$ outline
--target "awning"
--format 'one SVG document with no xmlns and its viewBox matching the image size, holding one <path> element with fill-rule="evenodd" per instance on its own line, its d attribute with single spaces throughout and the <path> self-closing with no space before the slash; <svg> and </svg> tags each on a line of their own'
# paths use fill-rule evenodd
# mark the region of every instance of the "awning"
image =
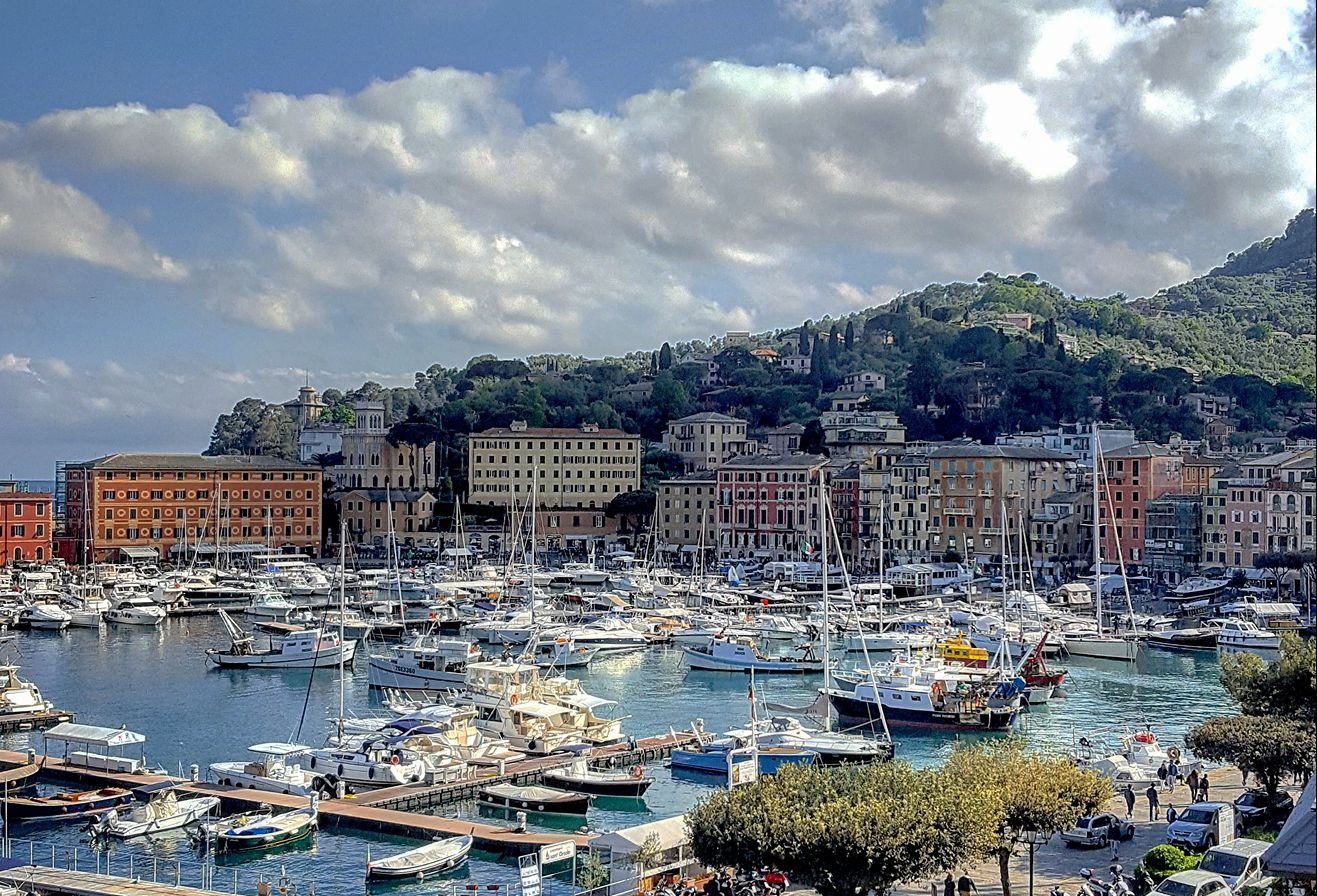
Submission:
<svg viewBox="0 0 1317 896">
<path fill-rule="evenodd" d="M 1283 826 L 1275 841 L 1263 856 L 1263 867 L 1266 872 L 1294 879 L 1312 880 L 1317 878 L 1317 796 L 1315 792 L 1317 776 L 1313 776 L 1309 781 Z"/>
<path fill-rule="evenodd" d="M 614 857 L 629 855 L 637 851 L 652 837 L 656 837 L 659 851 L 666 851 L 678 848 L 688 842 L 684 815 L 679 815 L 600 835 L 590 842 L 591 850 L 608 849 Z"/>
<path fill-rule="evenodd" d="M 61 723 L 44 732 L 42 736 L 48 740 L 55 740 L 84 745 L 106 747 L 121 747 L 145 743 L 145 735 L 122 728 L 112 728 L 73 723 Z"/>
<path fill-rule="evenodd" d="M 40 764 L 28 764 L 0 771 L 0 785 L 6 785 L 25 780 L 38 774 L 41 770 Z"/>
<path fill-rule="evenodd" d="M 556 706 L 536 701 L 522 701 L 511 706 L 512 710 L 522 714 L 540 718 L 550 718 L 562 715 L 567 710 L 560 706 Z"/>
<path fill-rule="evenodd" d="M 700 549 L 694 545 L 684 545 L 680 547 L 680 551 L 684 553 L 692 553 L 697 551 Z"/>
<path fill-rule="evenodd" d="M 120 552 L 127 560 L 159 560 L 159 552 L 157 548 L 137 547 L 120 547 Z"/>
<path fill-rule="evenodd" d="M 133 788 L 133 792 L 139 795 L 147 796 L 162 792 L 173 790 L 179 787 L 184 782 L 172 780 L 167 780 L 139 786 L 140 787 Z"/>
<path fill-rule="evenodd" d="M 583 693 L 578 694 L 565 694 L 558 697 L 562 702 L 570 706 L 593 711 L 602 707 L 616 705 L 616 701 L 606 699 Z"/>
<path fill-rule="evenodd" d="M 282 757 L 301 754 L 309 752 L 311 748 L 305 745 L 281 742 L 255 744 L 248 748 L 251 752 L 263 755 Z"/>
</svg>

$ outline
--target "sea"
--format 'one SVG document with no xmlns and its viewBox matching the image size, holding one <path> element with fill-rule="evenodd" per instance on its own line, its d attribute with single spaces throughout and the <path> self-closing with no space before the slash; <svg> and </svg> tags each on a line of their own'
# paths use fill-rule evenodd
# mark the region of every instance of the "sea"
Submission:
<svg viewBox="0 0 1317 896">
<path fill-rule="evenodd" d="M 79 723 L 126 728 L 146 735 L 147 762 L 184 777 L 195 764 L 204 776 L 210 763 L 246 758 L 249 744 L 282 740 L 320 746 L 329 734 L 339 695 L 338 670 L 298 671 L 220 670 L 209 667 L 203 651 L 229 643 L 217 617 L 171 617 L 157 629 L 123 626 L 22 633 L 2 650 L 56 707 L 75 713 Z M 96 853 L 80 826 L 14 825 L 11 857 L 21 860 L 30 854 L 70 867 L 169 879 L 176 873 L 184 884 L 209 880 L 214 890 L 254 893 L 257 879 L 288 880 L 292 891 L 333 896 L 364 893 L 366 861 L 418 845 L 404 838 L 329 828 L 304 845 L 233 859 L 198 856 L 182 832 L 114 844 Z M 1150 723 L 1166 745 L 1180 743 L 1185 730 L 1207 717 L 1233 710 L 1220 682 L 1217 658 L 1213 653 L 1175 653 L 1145 648 L 1135 665 L 1075 657 L 1053 664 L 1069 670 L 1065 698 L 1021 714 L 1015 731 L 1041 751 L 1064 753 L 1081 737 L 1092 737 Z M 626 733 L 641 737 L 703 725 L 706 731 L 719 732 L 746 724 L 750 712 L 748 680 L 745 675 L 688 670 L 679 648 L 663 647 L 596 660 L 589 668 L 570 672 L 592 694 L 617 701 Z M 611 831 L 682 813 L 723 784 L 719 779 L 673 772 L 658 762 L 646 770 L 657 779 L 643 800 L 597 800 L 585 820 L 548 821 L 531 818 L 532 828 L 568 833 Z M 517 860 L 473 851 L 471 859 L 456 871 L 422 881 L 371 888 L 399 895 L 519 892 Z M 893 730 L 898 759 L 920 767 L 940 763 L 964 733 Z M 803 707 L 812 701 L 822 676 L 757 676 L 754 687 L 757 700 Z M 367 685 L 365 663 L 358 663 L 345 682 L 348 714 L 377 715 L 378 701 Z M 470 802 L 434 810 L 448 817 L 501 821 Z M 567 865 L 548 867 L 545 893 L 567 894 L 571 868 Z M 44 751 L 39 733 L 0 737 L 3 749 Z"/>
</svg>

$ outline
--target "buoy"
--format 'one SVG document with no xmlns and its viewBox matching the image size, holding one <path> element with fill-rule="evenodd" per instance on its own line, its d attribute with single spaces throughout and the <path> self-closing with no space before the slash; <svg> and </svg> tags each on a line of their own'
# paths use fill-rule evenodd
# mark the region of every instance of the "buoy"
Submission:
<svg viewBox="0 0 1317 896">
<path fill-rule="evenodd" d="M 390 757 L 390 764 L 395 765 L 395 766 L 400 764 L 400 759 L 398 755 L 395 754 Z"/>
</svg>

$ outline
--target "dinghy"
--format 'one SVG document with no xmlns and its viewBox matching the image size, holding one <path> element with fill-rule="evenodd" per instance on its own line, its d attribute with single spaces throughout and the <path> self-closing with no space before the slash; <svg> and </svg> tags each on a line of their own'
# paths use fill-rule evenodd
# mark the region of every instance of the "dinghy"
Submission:
<svg viewBox="0 0 1317 896">
<path fill-rule="evenodd" d="M 473 838 L 468 835 L 442 839 L 384 859 L 367 862 L 367 878 L 394 879 L 423 876 L 452 869 L 464 861 L 472 848 Z"/>
<path fill-rule="evenodd" d="M 218 832 L 215 839 L 220 850 L 235 851 L 251 849 L 262 849 L 297 842 L 310 836 L 317 826 L 318 812 L 314 805 Z"/>
<path fill-rule="evenodd" d="M 618 797 L 641 797 L 654 782 L 654 778 L 644 775 L 640 766 L 635 766 L 628 772 L 607 772 L 590 769 L 586 760 L 581 759 L 564 768 L 546 771 L 543 776 L 544 783 L 549 786 L 577 793 Z"/>
<path fill-rule="evenodd" d="M 177 795 L 177 784 L 167 781 L 138 788 L 135 793 L 146 798 L 145 802 L 122 815 L 115 809 L 111 809 L 92 826 L 91 833 L 95 836 L 109 836 L 126 839 L 182 828 L 199 820 L 218 808 L 220 801 L 219 797 L 207 796 L 178 800 Z"/>
<path fill-rule="evenodd" d="M 124 805 L 132 801 L 132 792 L 124 788 L 109 787 L 98 790 L 60 793 L 48 797 L 34 796 L 11 796 L 3 801 L 10 821 L 48 821 L 83 818 L 100 814 L 110 809 Z"/>
<path fill-rule="evenodd" d="M 506 809 L 548 814 L 586 815 L 590 802 L 588 796 L 547 787 L 498 784 L 479 790 L 478 801 L 485 804 Z"/>
</svg>

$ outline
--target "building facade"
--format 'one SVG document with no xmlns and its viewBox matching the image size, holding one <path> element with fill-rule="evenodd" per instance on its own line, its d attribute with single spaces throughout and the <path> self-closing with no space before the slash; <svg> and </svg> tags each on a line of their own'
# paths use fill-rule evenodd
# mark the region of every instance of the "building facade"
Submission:
<svg viewBox="0 0 1317 896">
<path fill-rule="evenodd" d="M 390 488 L 415 490 L 437 488 L 439 481 L 436 443 L 420 446 L 402 442 L 390 442 L 383 401 L 360 401 L 353 404 L 354 424 L 344 428 L 341 435 L 342 463 L 325 470 L 338 490 L 367 488 L 374 489 Z"/>
<path fill-rule="evenodd" d="M 727 415 L 711 412 L 694 414 L 669 422 L 662 439 L 663 449 L 681 456 L 686 471 L 712 470 L 731 457 L 756 453 L 760 444 L 747 438 L 747 421 Z"/>
<path fill-rule="evenodd" d="M 834 462 L 825 469 L 832 515 L 832 521 L 828 533 L 830 562 L 834 562 L 839 554 L 849 570 L 858 571 L 861 563 L 861 481 L 860 464 L 853 462 Z"/>
<path fill-rule="evenodd" d="M 1144 565 L 1150 578 L 1157 582 L 1178 582 L 1190 570 L 1202 563 L 1203 537 L 1204 495 L 1175 495 L 1169 494 L 1147 501 L 1145 518 Z"/>
<path fill-rule="evenodd" d="M 22 562 L 43 562 L 51 559 L 53 530 L 53 494 L 44 492 L 40 493 L 19 491 L 16 482 L 0 481 L 0 568 Z"/>
<path fill-rule="evenodd" d="M 712 554 L 716 552 L 718 524 L 717 519 L 717 473 L 713 471 L 701 471 L 687 474 L 679 478 L 660 481 L 657 488 L 655 514 L 659 550 L 691 563 L 701 547 Z"/>
<path fill-rule="evenodd" d="M 437 499 L 433 493 L 416 489 L 350 489 L 336 495 L 340 518 L 345 525 L 350 543 L 374 548 L 387 546 L 390 530 L 397 545 L 435 544 L 441 538 L 434 525 Z M 337 541 L 337 533 L 330 532 L 331 540 Z"/>
<path fill-rule="evenodd" d="M 820 543 L 819 486 L 826 458 L 816 455 L 796 454 L 792 455 L 761 455 L 733 458 L 718 468 L 718 532 L 719 556 L 723 559 L 756 558 L 769 561 L 806 560 L 805 548 L 812 546 L 816 551 Z"/>
<path fill-rule="evenodd" d="M 903 445 L 905 441 L 905 429 L 894 412 L 867 410 L 867 406 L 860 395 L 860 403 L 865 409 L 844 411 L 836 410 L 826 411 L 820 414 L 820 423 L 824 432 L 824 441 L 832 458 L 853 461 L 867 460 L 881 449 Z"/>
<path fill-rule="evenodd" d="M 276 551 L 293 549 L 318 557 L 321 545 L 322 474 L 320 468 L 266 456 L 200 456 L 176 454 L 124 453 L 64 466 L 69 560 L 95 562 L 123 559 L 164 559 L 185 554 L 199 545 L 262 545 Z"/>
<path fill-rule="evenodd" d="M 1114 562 L 1121 558 L 1125 564 L 1139 566 L 1144 563 L 1146 528 L 1146 503 L 1169 494 L 1181 494 L 1183 458 L 1164 446 L 1141 442 L 1105 453 L 1103 474 L 1099 486 L 1099 528 L 1103 561 Z"/>
</svg>

